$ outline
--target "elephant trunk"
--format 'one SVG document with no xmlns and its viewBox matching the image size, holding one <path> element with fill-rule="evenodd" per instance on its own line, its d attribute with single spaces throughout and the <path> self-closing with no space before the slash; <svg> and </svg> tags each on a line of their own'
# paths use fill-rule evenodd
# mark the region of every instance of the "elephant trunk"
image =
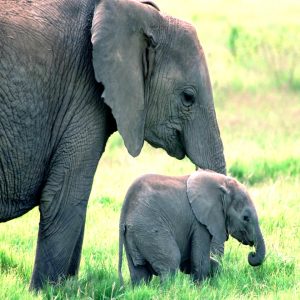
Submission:
<svg viewBox="0 0 300 300">
<path fill-rule="evenodd" d="M 199 66 L 195 66 L 195 68 L 200 68 L 195 71 L 199 73 L 199 93 L 200 103 L 196 107 L 194 114 L 185 124 L 184 129 L 184 142 L 186 153 L 193 163 L 201 169 L 210 169 L 216 172 L 226 175 L 226 165 L 223 148 L 223 144 L 221 138 L 216 115 L 214 104 L 212 88 L 209 74 L 205 57 L 201 48 L 199 54 L 200 62 Z"/>
<path fill-rule="evenodd" d="M 250 252 L 248 256 L 248 261 L 251 266 L 257 266 L 261 265 L 265 257 L 265 243 L 259 227 L 258 225 L 257 227 L 257 231 L 255 245 L 255 252 Z"/>
<path fill-rule="evenodd" d="M 191 122 L 185 126 L 184 131 L 184 139 L 186 154 L 196 166 L 196 168 L 205 169 L 210 169 L 216 172 L 226 175 L 226 164 L 223 150 L 223 146 L 214 110 L 211 108 L 201 107 L 197 113 L 197 117 Z"/>
</svg>

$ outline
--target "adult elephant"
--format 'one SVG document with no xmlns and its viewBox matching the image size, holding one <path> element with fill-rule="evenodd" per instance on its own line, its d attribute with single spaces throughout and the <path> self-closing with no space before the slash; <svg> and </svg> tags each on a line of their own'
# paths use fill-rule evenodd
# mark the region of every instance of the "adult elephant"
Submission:
<svg viewBox="0 0 300 300">
<path fill-rule="evenodd" d="M 145 140 L 155 147 L 162 147 L 172 156 L 181 159 L 186 155 L 198 166 L 225 173 L 225 161 L 215 113 L 209 76 L 202 48 L 198 42 L 195 30 L 188 24 L 160 13 L 155 5 L 149 1 L 119 0 L 66 0 L 12 1 L 1 0 L 0 29 L 0 221 L 4 222 L 22 215 L 37 205 L 41 211 L 35 263 L 30 288 L 39 289 L 46 280 L 57 282 L 58 278 L 76 274 L 79 266 L 83 238 L 87 204 L 96 167 L 105 147 L 108 138 L 116 129 L 120 132 L 129 153 L 134 156 L 139 154 Z"/>
</svg>

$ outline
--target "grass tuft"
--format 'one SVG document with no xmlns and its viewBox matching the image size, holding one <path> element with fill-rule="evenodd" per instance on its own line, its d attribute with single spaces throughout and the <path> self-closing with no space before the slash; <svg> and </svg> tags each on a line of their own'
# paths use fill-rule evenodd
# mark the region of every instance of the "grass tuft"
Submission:
<svg viewBox="0 0 300 300">
<path fill-rule="evenodd" d="M 248 162 L 237 161 L 232 164 L 229 169 L 229 173 L 234 177 L 241 181 L 246 183 L 252 185 L 266 181 L 270 180 L 274 180 L 280 176 L 291 177 L 297 177 L 300 173 L 300 158 L 289 158 L 282 161 L 274 161 L 266 159 L 258 160 L 252 162 L 248 161 Z"/>
</svg>

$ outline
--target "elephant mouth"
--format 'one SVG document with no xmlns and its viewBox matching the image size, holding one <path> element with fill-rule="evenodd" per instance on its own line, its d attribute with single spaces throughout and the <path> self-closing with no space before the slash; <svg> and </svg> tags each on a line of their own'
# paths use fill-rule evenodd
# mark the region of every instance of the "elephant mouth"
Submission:
<svg viewBox="0 0 300 300">
<path fill-rule="evenodd" d="M 177 158 L 178 159 L 182 159 L 186 156 L 186 152 L 184 146 L 184 140 L 180 131 L 179 130 L 175 130 L 175 138 L 174 138 L 176 146 L 174 149 L 171 144 L 171 151 L 168 151 L 167 149 L 167 153 L 172 156 Z"/>
<path fill-rule="evenodd" d="M 169 155 L 176 158 L 180 160 L 184 158 L 186 155 L 186 153 L 184 145 L 184 140 L 179 130 L 173 128 L 172 130 L 168 132 L 169 134 L 165 134 L 163 130 L 160 130 L 154 131 L 153 128 L 146 128 L 145 140 L 153 147 L 156 148 L 161 148 L 165 150 L 168 154 Z"/>
<path fill-rule="evenodd" d="M 247 245 L 251 247 L 254 246 L 254 242 L 247 239 L 242 239 L 238 241 L 240 242 L 244 245 Z"/>
<path fill-rule="evenodd" d="M 241 243 L 244 245 L 247 245 L 253 247 L 255 243 L 250 238 L 249 240 L 246 236 L 246 232 L 244 231 L 240 234 L 239 234 L 236 232 L 232 232 L 231 235 L 235 238 Z"/>
</svg>

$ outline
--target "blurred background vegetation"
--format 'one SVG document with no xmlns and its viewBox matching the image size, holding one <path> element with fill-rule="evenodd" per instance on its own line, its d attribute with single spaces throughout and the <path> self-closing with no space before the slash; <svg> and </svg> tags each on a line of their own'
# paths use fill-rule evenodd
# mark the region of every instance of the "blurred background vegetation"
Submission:
<svg viewBox="0 0 300 300">
<path fill-rule="evenodd" d="M 199 286 L 194 286 L 187 277 L 181 274 L 173 282 L 161 288 L 156 280 L 148 287 L 143 287 L 133 290 L 127 286 L 126 290 L 119 289 L 117 274 L 118 224 L 120 208 L 128 187 L 136 177 L 146 173 L 158 173 L 172 175 L 188 174 L 194 171 L 194 166 L 186 159 L 179 161 L 169 157 L 163 150 L 151 148 L 146 142 L 141 154 L 137 159 L 130 157 L 118 132 L 111 137 L 98 167 L 89 203 L 82 261 L 79 278 L 70 280 L 61 286 L 48 288 L 42 294 L 35 296 L 26 292 L 33 264 L 39 217 L 37 208 L 23 217 L 0 225 L 0 299 L 30 299 L 34 298 L 59 299 L 169 299 L 299 299 L 300 291 L 300 193 L 300 21 L 300 0 L 208 0 L 191 0 L 179 1 L 155 0 L 162 11 L 190 22 L 195 26 L 206 55 L 213 87 L 217 115 L 223 141 L 229 174 L 236 177 L 247 185 L 257 208 L 263 233 L 266 239 L 267 257 L 263 266 L 254 269 L 247 265 L 246 257 L 249 249 L 230 239 L 227 243 L 222 272 L 215 278 Z M 124 279 L 129 279 L 128 271 L 124 263 Z"/>
</svg>

